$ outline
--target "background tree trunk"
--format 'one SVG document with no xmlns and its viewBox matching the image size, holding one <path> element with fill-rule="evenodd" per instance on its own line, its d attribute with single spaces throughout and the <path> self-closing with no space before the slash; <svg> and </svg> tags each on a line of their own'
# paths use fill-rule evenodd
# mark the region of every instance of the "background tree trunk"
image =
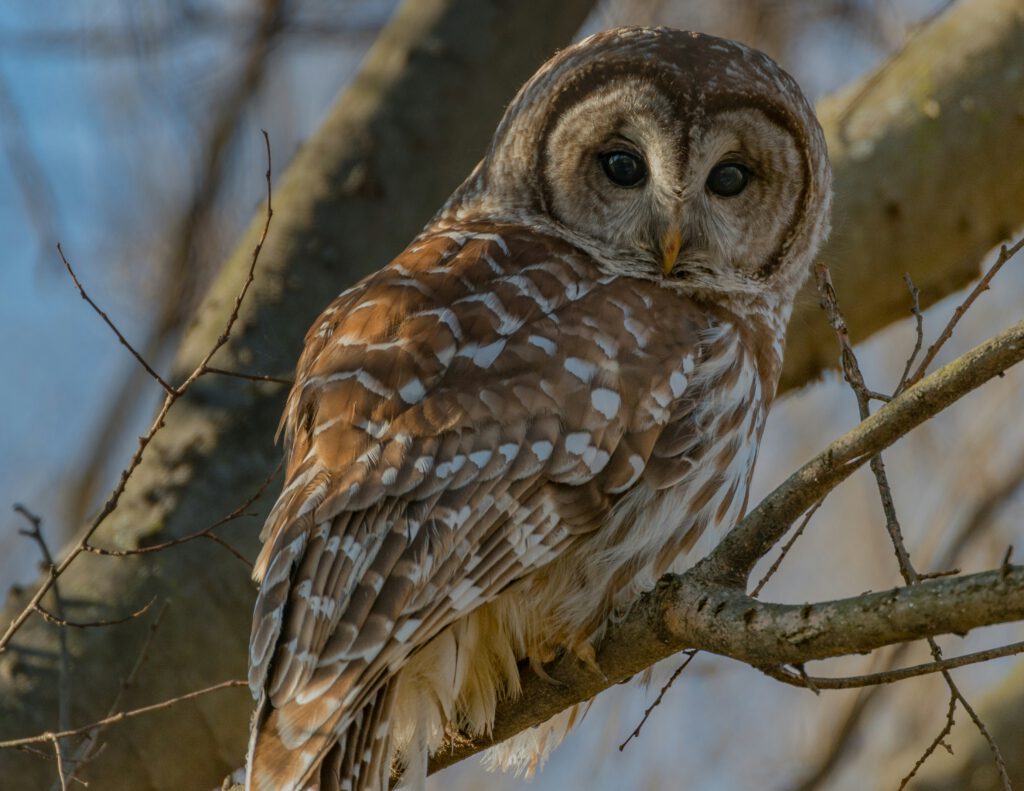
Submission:
<svg viewBox="0 0 1024 791">
<path fill-rule="evenodd" d="M 360 74 L 313 138 L 298 153 L 274 193 L 275 216 L 253 288 L 231 340 L 214 361 L 221 368 L 288 376 L 314 315 L 345 285 L 384 264 L 408 242 L 480 157 L 503 108 L 518 87 L 554 49 L 570 41 L 592 4 L 578 0 L 547 6 L 540 21 L 533 6 L 508 0 L 419 0 L 405 4 L 374 46 Z M 851 329 L 859 338 L 910 313 L 901 273 L 910 270 L 926 305 L 975 278 L 980 255 L 1024 221 L 1024 63 L 1024 13 L 1020 0 L 963 0 L 914 38 L 890 64 L 819 107 L 836 167 L 836 232 L 824 255 L 833 268 Z M 169 604 L 141 674 L 124 705 L 140 705 L 245 674 L 247 633 L 255 590 L 245 566 L 211 542 L 194 542 L 167 551 L 128 558 L 82 557 L 60 581 L 68 618 L 80 621 L 122 616 L 155 597 Z M 173 412 L 97 542 L 127 548 L 172 539 L 206 526 L 244 502 L 276 465 L 281 452 L 271 442 L 284 398 L 284 387 L 207 376 Z M 187 789 L 211 787 L 241 760 L 251 699 L 240 688 L 176 706 L 105 733 L 110 743 L 82 775 L 102 789 Z M 58 629 L 34 617 L 0 658 L 0 739 L 53 729 L 58 712 Z M 73 724 L 89 722 L 105 714 L 148 631 L 139 621 L 104 629 L 66 630 L 73 667 L 70 682 Z M 175 370 L 189 371 L 217 337 L 248 267 L 250 253 L 263 222 L 260 216 L 223 268 L 182 343 Z M 804 383 L 836 358 L 833 334 L 821 323 L 815 297 L 807 296 L 792 322 L 784 388 Z M 55 776 L 52 765 L 36 756 L 0 751 L 0 775 L 21 788 L 47 788 Z M 222 529 L 222 535 L 253 558 L 259 523 L 275 493 L 276 482 L 253 508 L 257 517 Z M 4 623 L 21 609 L 32 592 L 13 591 L 1 616 Z"/>
</svg>

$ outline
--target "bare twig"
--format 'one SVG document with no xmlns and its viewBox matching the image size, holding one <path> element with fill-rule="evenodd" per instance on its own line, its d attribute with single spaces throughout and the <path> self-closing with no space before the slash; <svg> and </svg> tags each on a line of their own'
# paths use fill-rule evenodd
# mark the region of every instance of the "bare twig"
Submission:
<svg viewBox="0 0 1024 791">
<path fill-rule="evenodd" d="M 67 779 L 65 771 L 61 748 L 59 740 L 56 736 L 51 736 L 50 739 L 55 755 L 59 782 L 61 791 L 67 791 Z"/>
<path fill-rule="evenodd" d="M 185 536 L 157 544 L 121 550 L 99 547 L 89 544 L 85 550 L 93 554 L 114 557 L 123 557 L 160 552 L 173 547 L 201 539 L 205 539 L 217 544 L 225 549 L 241 562 L 252 569 L 253 563 L 247 558 L 235 547 L 224 539 L 211 532 L 214 528 L 212 526 Z"/>
<path fill-rule="evenodd" d="M 836 332 L 842 352 L 841 360 L 844 377 L 854 391 L 862 422 L 870 416 L 869 395 L 841 313 L 826 264 L 817 264 L 816 272 L 822 303 Z M 901 575 L 908 586 L 918 584 L 921 579 L 913 564 L 905 544 L 882 457 L 880 452 L 873 455 L 870 461 L 870 467 L 874 476 L 886 519 L 886 527 L 897 558 Z M 1005 790 L 1012 791 L 1003 755 L 982 721 L 946 669 L 939 669 L 951 694 L 950 713 L 948 725 L 952 728 L 952 712 L 957 702 L 965 709 L 988 744 Z M 1012 255 L 1004 246 L 999 259 L 959 308 L 939 339 L 929 350 L 918 370 L 923 373 L 934 354 L 951 334 L 953 326 L 966 311 L 1005 261 Z M 941 649 L 934 637 L 929 637 L 927 641 L 936 663 L 942 660 Z M 911 776 L 918 770 L 920 763 L 914 766 Z M 923 758 L 935 748 L 933 744 Z"/>
<path fill-rule="evenodd" d="M 293 380 L 274 376 L 249 374 L 222 369 L 211 366 L 206 366 L 205 373 L 220 375 L 253 381 L 277 383 L 289 386 L 294 384 Z"/>
<path fill-rule="evenodd" d="M 62 262 L 77 289 L 82 299 L 86 301 L 93 310 L 107 325 L 114 333 L 119 341 L 133 356 L 151 378 L 155 380 L 168 395 L 173 395 L 175 390 L 160 374 L 156 372 L 144 358 L 127 340 L 115 324 L 109 317 L 86 292 L 64 252 L 61 243 L 57 242 L 57 249 Z"/>
<path fill-rule="evenodd" d="M 246 278 L 237 295 L 230 314 L 221 333 L 196 368 L 176 387 L 171 387 L 147 432 L 140 437 L 136 450 L 104 505 L 82 532 L 76 544 L 38 587 L 29 602 L 11 622 L 0 638 L 0 653 L 6 650 L 12 638 L 35 610 L 57 579 L 82 553 L 87 552 L 91 538 L 117 507 L 128 482 L 140 464 L 147 448 L 154 437 L 163 427 L 168 413 L 173 406 L 204 373 L 205 368 L 216 353 L 227 341 L 239 315 L 240 309 L 255 275 L 255 268 L 268 233 L 272 216 L 272 179 L 270 146 L 268 134 L 263 131 L 268 166 L 266 171 L 267 199 L 264 225 L 260 236 L 253 250 Z"/>
<path fill-rule="evenodd" d="M 281 470 L 284 462 L 279 462 L 277 466 L 248 499 L 232 511 L 209 526 L 191 534 L 156 544 L 130 549 L 110 549 L 87 544 L 84 549 L 93 554 L 116 557 L 121 557 L 158 552 L 199 539 L 208 539 L 224 547 L 242 562 L 251 568 L 253 564 L 233 546 L 211 531 L 242 516 L 254 515 L 246 512 L 262 495 Z"/>
<path fill-rule="evenodd" d="M 645 711 L 640 721 L 624 742 L 620 744 L 618 749 L 621 753 L 632 739 L 638 738 L 644 725 L 647 721 L 652 713 L 662 702 L 667 692 L 682 673 L 692 661 L 699 651 L 695 650 L 689 650 L 684 652 L 686 656 L 685 660 L 680 664 L 660 690 L 656 698 Z"/>
<path fill-rule="evenodd" d="M 21 504 L 15 504 L 13 509 L 29 522 L 30 528 L 20 530 L 19 533 L 32 539 L 37 545 L 41 553 L 49 578 L 53 579 L 52 592 L 58 619 L 63 620 L 65 614 L 62 600 L 56 578 L 56 565 L 52 554 L 42 532 L 42 519 Z M 70 656 L 65 632 L 61 629 L 58 634 L 58 641 L 60 656 L 58 684 L 58 720 L 60 730 L 68 727 L 70 721 L 71 695 Z M 62 745 L 58 739 L 54 739 L 53 744 L 57 759 L 59 775 L 63 784 Z M 38 601 L 34 606 L 39 613 L 46 612 Z"/>
<path fill-rule="evenodd" d="M 149 650 L 158 631 L 168 605 L 164 603 L 150 624 L 147 635 L 140 649 L 135 662 L 129 672 L 122 680 L 106 716 L 111 717 L 119 711 L 123 698 L 134 684 L 142 668 L 148 659 Z M 88 762 L 98 755 L 102 748 L 99 737 L 106 726 L 101 725 L 86 734 L 84 739 L 73 759 L 69 779 L 76 779 L 76 776 Z"/>
<path fill-rule="evenodd" d="M 952 316 L 936 340 L 927 350 L 920 364 L 908 381 L 909 386 L 915 383 L 924 376 L 929 366 L 944 345 L 952 335 L 955 328 L 963 316 L 979 296 L 988 289 L 993 278 L 1004 265 L 1024 247 L 1024 237 L 1009 247 L 1003 245 L 996 260 L 986 272 L 967 296 L 955 310 Z"/>
<path fill-rule="evenodd" d="M 908 358 L 897 386 L 894 391 L 894 395 L 899 394 L 908 386 L 910 374 L 914 363 L 923 346 L 924 335 L 923 320 L 923 313 L 920 306 L 920 292 L 913 282 L 911 276 L 909 272 L 903 274 L 911 297 L 912 310 L 915 320 L 915 344 Z"/>
<path fill-rule="evenodd" d="M 950 696 L 948 708 L 943 728 L 921 755 L 910 771 L 901 781 L 898 791 L 902 791 L 915 776 L 919 770 L 931 755 L 940 745 L 950 750 L 949 746 L 944 741 L 950 733 L 955 724 L 954 717 L 957 700 L 955 696 Z"/>
<path fill-rule="evenodd" d="M 797 540 L 801 537 L 812 518 L 824 501 L 824 497 L 809 509 L 797 529 L 782 547 L 778 556 L 757 584 L 751 594 L 751 598 L 757 598 L 767 583 L 777 571 Z"/>
<path fill-rule="evenodd" d="M 855 676 L 837 677 L 823 677 L 792 673 L 784 668 L 770 667 L 759 668 L 767 675 L 777 680 L 793 686 L 808 687 L 812 686 L 820 690 L 841 690 L 891 684 L 910 678 L 938 673 L 944 671 L 979 663 L 1024 652 L 1024 641 L 994 648 L 908 667 Z"/>
<path fill-rule="evenodd" d="M 18 748 L 28 745 L 49 742 L 55 740 L 86 734 L 91 731 L 113 725 L 138 716 L 163 709 L 225 689 L 249 686 L 246 680 L 235 679 L 222 682 L 202 689 L 187 693 L 156 703 L 130 710 L 119 712 L 87 725 L 58 732 L 41 734 L 23 738 L 0 741 L 0 749 Z"/>
<path fill-rule="evenodd" d="M 146 613 L 154 602 L 155 598 L 147 603 L 141 608 L 120 618 L 108 620 L 100 620 L 89 622 L 82 622 L 72 621 L 54 614 L 39 605 L 35 610 L 47 621 L 59 626 L 77 628 L 81 629 L 113 626 L 122 624 L 139 617 Z"/>
</svg>

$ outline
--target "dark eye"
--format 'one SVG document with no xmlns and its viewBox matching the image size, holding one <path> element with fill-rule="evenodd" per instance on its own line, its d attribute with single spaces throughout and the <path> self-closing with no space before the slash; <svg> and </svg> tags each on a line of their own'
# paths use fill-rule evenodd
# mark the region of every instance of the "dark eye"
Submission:
<svg viewBox="0 0 1024 791">
<path fill-rule="evenodd" d="M 632 153 L 624 151 L 614 151 L 601 155 L 600 159 L 602 167 L 607 177 L 615 184 L 622 187 L 635 187 L 645 179 L 647 171 L 644 161 L 638 156 Z"/>
<path fill-rule="evenodd" d="M 749 169 L 742 165 L 734 163 L 724 163 L 716 166 L 709 175 L 706 183 L 709 190 L 716 195 L 723 197 L 732 197 L 742 192 L 748 184 L 751 173 Z"/>
</svg>

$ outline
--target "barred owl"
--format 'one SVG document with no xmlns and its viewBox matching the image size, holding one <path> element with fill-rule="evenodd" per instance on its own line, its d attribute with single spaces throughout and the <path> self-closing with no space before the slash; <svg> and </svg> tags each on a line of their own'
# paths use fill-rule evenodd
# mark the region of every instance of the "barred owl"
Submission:
<svg viewBox="0 0 1024 791">
<path fill-rule="evenodd" d="M 412 785 L 423 785 L 428 756 L 451 731 L 487 733 L 499 699 L 517 695 L 521 660 L 538 669 L 562 651 L 591 664 L 605 623 L 666 571 L 681 569 L 742 515 L 766 412 L 775 393 L 792 302 L 828 229 L 831 178 L 822 131 L 795 81 L 768 57 L 731 41 L 669 29 L 624 28 L 603 32 L 557 54 L 520 90 L 502 119 L 483 160 L 404 253 L 333 300 L 308 333 L 282 423 L 287 449 L 286 483 L 267 521 L 255 574 L 260 586 L 250 641 L 250 685 L 258 701 L 248 752 L 248 790 L 386 790 L 392 770 Z M 566 727 L 565 717 L 514 743 L 501 759 L 519 767 L 536 761 Z"/>
</svg>

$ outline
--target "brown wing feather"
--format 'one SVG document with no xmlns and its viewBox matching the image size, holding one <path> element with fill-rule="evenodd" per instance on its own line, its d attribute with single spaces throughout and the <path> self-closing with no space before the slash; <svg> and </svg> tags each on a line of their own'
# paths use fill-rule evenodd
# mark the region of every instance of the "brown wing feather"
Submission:
<svg viewBox="0 0 1024 791">
<path fill-rule="evenodd" d="M 678 391 L 676 374 L 694 360 L 701 328 L 679 308 L 680 298 L 644 281 L 612 282 L 569 246 L 534 234 L 496 236 L 470 230 L 426 237 L 381 271 L 337 299 L 310 332 L 283 423 L 290 454 L 285 488 L 270 517 L 256 573 L 262 583 L 252 628 L 250 685 L 266 706 L 255 726 L 249 764 L 252 788 L 295 788 L 307 779 L 344 731 L 348 740 L 360 738 L 355 723 L 407 656 L 455 620 L 493 598 L 512 581 L 551 560 L 576 533 L 598 526 L 617 496 L 638 479 Z M 664 331 L 650 352 L 631 315 L 647 315 L 644 332 Z"/>
</svg>

